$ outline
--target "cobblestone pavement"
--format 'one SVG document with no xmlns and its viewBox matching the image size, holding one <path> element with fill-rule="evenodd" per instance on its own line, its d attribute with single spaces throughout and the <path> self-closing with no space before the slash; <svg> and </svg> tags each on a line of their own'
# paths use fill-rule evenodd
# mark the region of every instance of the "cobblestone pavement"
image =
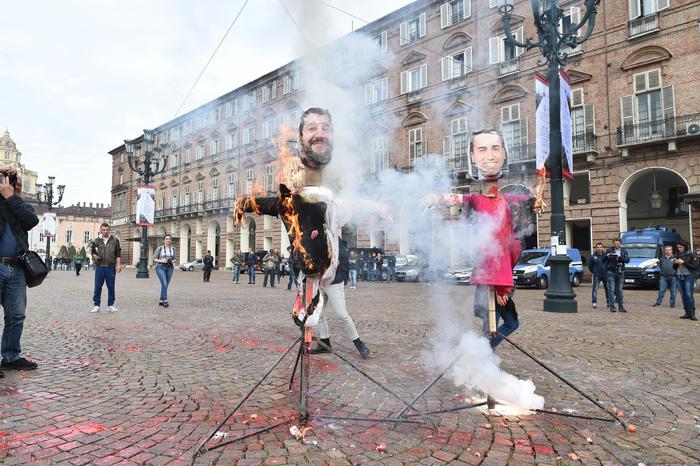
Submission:
<svg viewBox="0 0 700 466">
<path fill-rule="evenodd" d="M 39 363 L 39 370 L 21 373 L 8 371 L 0 383 L 0 462 L 7 464 L 187 464 L 196 444 L 206 436 L 298 335 L 288 315 L 293 296 L 285 287 L 272 289 L 260 286 L 232 285 L 230 273 L 214 272 L 211 283 L 202 283 L 200 273 L 175 272 L 168 310 L 157 307 L 158 283 L 155 277 L 138 281 L 132 268 L 118 276 L 117 313 L 91 314 L 92 273 L 54 272 L 43 286 L 29 291 L 28 315 L 22 344 L 26 353 Z M 485 465 L 572 464 L 700 464 L 700 395 L 698 347 L 700 324 L 678 319 L 679 309 L 653 308 L 654 290 L 626 290 L 627 315 L 590 309 L 590 287 L 578 287 L 580 312 L 573 314 L 553 314 L 541 312 L 542 290 L 518 290 L 517 299 L 522 326 L 511 338 L 609 408 L 618 407 L 639 430 L 631 434 L 615 423 L 550 415 L 501 416 L 474 409 L 439 415 L 435 430 L 430 424 L 404 425 L 312 419 L 306 445 L 295 440 L 288 431 L 289 424 L 203 455 L 196 464 L 481 464 Z M 439 373 L 425 359 L 426 350 L 436 341 L 432 334 L 435 296 L 447 299 L 469 319 L 473 287 L 361 283 L 358 290 L 347 290 L 348 307 L 374 357 L 364 361 L 331 321 L 333 349 L 408 400 Z M 312 357 L 311 412 L 320 415 L 387 417 L 403 408 L 400 403 L 333 355 Z M 292 420 L 297 412 L 287 390 L 293 359 L 293 351 L 223 430 L 230 438 L 276 421 Z M 546 402 L 545 409 L 604 418 L 606 414 L 504 342 L 498 349 L 505 369 L 523 378 L 532 378 Z M 416 407 L 428 410 L 457 407 L 476 394 L 442 379 Z"/>
</svg>

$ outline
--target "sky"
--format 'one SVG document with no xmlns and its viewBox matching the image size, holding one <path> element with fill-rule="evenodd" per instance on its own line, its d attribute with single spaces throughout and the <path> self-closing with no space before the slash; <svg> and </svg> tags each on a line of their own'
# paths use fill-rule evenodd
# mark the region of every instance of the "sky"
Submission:
<svg viewBox="0 0 700 466">
<path fill-rule="evenodd" d="M 38 0 L 32 1 L 4 0 L 0 17 L 0 133 L 7 128 L 22 154 L 22 164 L 39 174 L 38 182 L 43 183 L 49 175 L 56 177 L 56 183 L 66 185 L 62 206 L 78 202 L 111 203 L 111 160 L 108 151 L 119 146 L 125 139 L 139 136 L 144 128 L 153 128 L 173 118 L 195 80 L 246 0 L 151 0 L 147 2 L 132 0 Z M 180 112 L 184 113 L 283 65 L 296 58 L 300 34 L 281 4 L 295 16 L 290 0 L 250 0 Z M 329 37 L 339 37 L 366 24 L 324 5 L 331 4 L 367 21 L 373 21 L 411 2 L 407 0 L 303 0 L 306 12 L 316 9 L 329 19 Z"/>
</svg>

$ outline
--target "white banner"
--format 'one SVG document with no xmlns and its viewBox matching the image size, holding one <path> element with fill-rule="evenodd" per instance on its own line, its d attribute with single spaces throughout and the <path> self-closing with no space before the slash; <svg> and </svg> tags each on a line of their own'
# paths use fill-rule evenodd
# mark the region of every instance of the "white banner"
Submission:
<svg viewBox="0 0 700 466">
<path fill-rule="evenodd" d="M 137 189 L 136 216 L 136 226 L 151 226 L 154 224 L 155 212 L 155 187 L 151 186 L 139 185 Z"/>
<path fill-rule="evenodd" d="M 57 226 L 56 213 L 52 212 L 47 212 L 43 214 L 42 229 L 42 235 L 45 237 L 55 237 L 56 235 Z"/>
<path fill-rule="evenodd" d="M 560 73 L 560 102 L 561 126 L 562 146 L 565 157 L 562 157 L 562 171 L 564 176 L 573 180 L 573 161 L 572 138 L 572 124 L 570 104 L 571 100 L 571 90 L 570 81 L 568 75 L 562 70 Z"/>
<path fill-rule="evenodd" d="M 549 138 L 550 126 L 549 122 L 550 118 L 549 111 L 549 94 L 548 81 L 542 76 L 536 73 L 535 75 L 536 111 L 536 168 L 539 172 L 545 169 L 545 163 L 549 155 Z"/>
</svg>

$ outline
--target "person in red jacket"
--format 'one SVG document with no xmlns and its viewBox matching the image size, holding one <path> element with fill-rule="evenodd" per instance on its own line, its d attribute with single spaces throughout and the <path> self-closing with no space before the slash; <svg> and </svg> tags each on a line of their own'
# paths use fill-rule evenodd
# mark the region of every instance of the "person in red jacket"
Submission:
<svg viewBox="0 0 700 466">
<path fill-rule="evenodd" d="M 438 202 L 448 206 L 458 204 L 471 223 L 490 233 L 489 243 L 480 261 L 475 267 L 471 277 L 471 284 L 476 285 L 474 304 L 475 315 L 483 319 L 482 333 L 491 337 L 491 344 L 493 348 L 503 340 L 502 336 L 507 336 L 516 330 L 520 324 L 512 297 L 514 286 L 512 275 L 514 267 L 520 255 L 522 247 L 516 231 L 518 216 L 529 209 L 539 211 L 539 206 L 534 197 L 499 193 L 498 184 L 506 158 L 506 147 L 502 136 L 496 129 L 487 129 L 474 132 L 471 136 L 469 146 L 471 160 L 478 170 L 478 177 L 482 182 L 482 194 L 446 194 L 440 198 L 430 197 L 424 204 L 433 204 Z M 502 318 L 503 324 L 497 325 Z M 493 314 L 489 318 L 489 310 Z"/>
</svg>

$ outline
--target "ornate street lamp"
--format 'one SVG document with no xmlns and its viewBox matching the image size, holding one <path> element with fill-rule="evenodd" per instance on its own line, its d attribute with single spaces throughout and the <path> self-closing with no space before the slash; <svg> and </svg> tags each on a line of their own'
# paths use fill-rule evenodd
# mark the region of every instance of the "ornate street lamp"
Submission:
<svg viewBox="0 0 700 466">
<path fill-rule="evenodd" d="M 499 0 L 498 5 L 502 18 L 506 41 L 514 46 L 527 49 L 538 48 L 548 65 L 550 126 L 549 141 L 549 163 L 552 200 L 551 228 L 552 236 L 561 239 L 565 238 L 565 223 L 562 170 L 562 147 L 560 101 L 560 67 L 565 66 L 568 55 L 562 48 L 575 49 L 589 38 L 594 28 L 599 0 L 584 0 L 585 12 L 580 21 L 566 30 L 561 26 L 564 15 L 556 0 L 530 0 L 538 38 L 535 42 L 531 37 L 524 42 L 517 41 L 511 29 L 511 16 L 514 0 Z M 577 306 L 569 278 L 568 265 L 571 261 L 566 254 L 557 254 L 550 257 L 551 279 L 545 297 L 543 310 L 553 312 L 576 312 Z M 587 25 L 586 33 L 579 36 L 579 31 Z"/>
<path fill-rule="evenodd" d="M 37 199 L 40 205 L 46 205 L 48 213 L 52 211 L 53 207 L 61 202 L 65 191 L 65 185 L 57 185 L 58 199 L 54 201 L 54 186 L 55 176 L 49 176 L 48 181 L 44 184 L 36 184 L 36 193 Z M 51 267 L 49 263 L 50 253 L 50 244 L 51 236 L 46 236 L 46 264 L 50 271 Z"/>
<path fill-rule="evenodd" d="M 154 131 L 150 130 L 144 130 L 143 136 L 134 140 L 125 140 L 125 150 L 127 154 L 130 169 L 139 175 L 143 183 L 147 185 L 151 182 L 152 178 L 166 169 L 168 156 L 163 153 L 168 144 L 161 144 L 156 148 L 156 144 Z M 141 249 L 136 278 L 149 278 L 148 263 L 148 247 L 147 226 L 142 226 Z"/>
</svg>

